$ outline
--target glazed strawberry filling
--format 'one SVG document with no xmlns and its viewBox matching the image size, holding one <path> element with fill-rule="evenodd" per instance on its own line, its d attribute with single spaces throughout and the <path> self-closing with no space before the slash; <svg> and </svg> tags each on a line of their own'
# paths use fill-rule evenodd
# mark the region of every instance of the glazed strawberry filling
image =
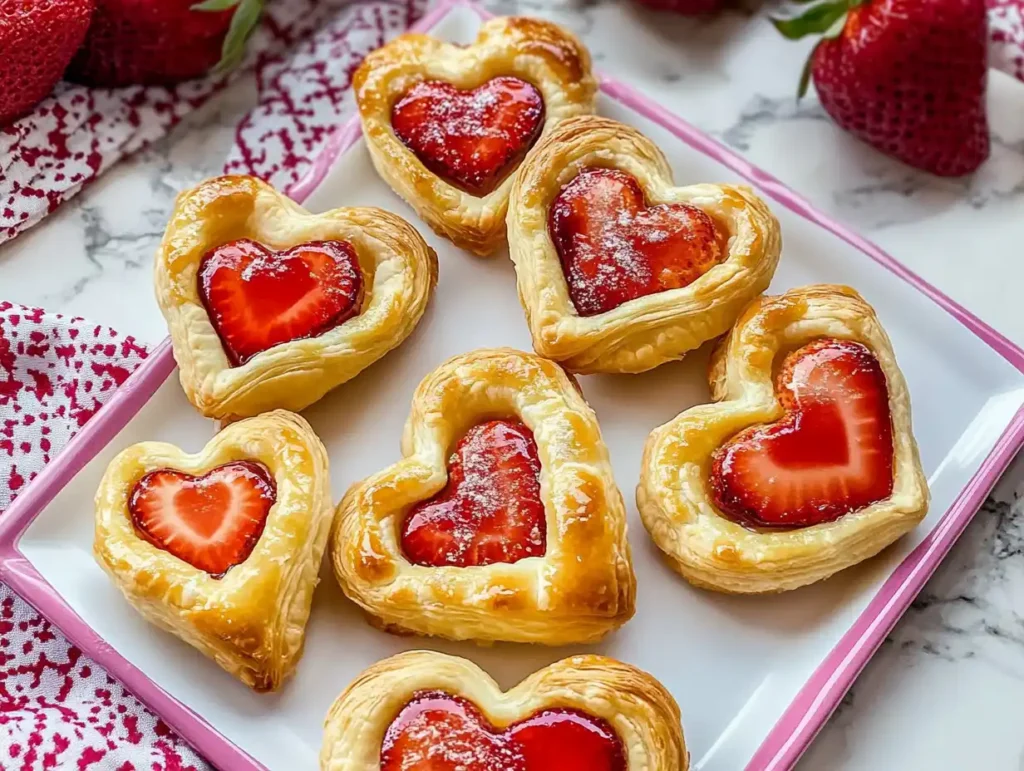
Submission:
<svg viewBox="0 0 1024 771">
<path fill-rule="evenodd" d="M 473 195 L 482 196 L 491 192 L 515 169 L 540 134 L 544 118 L 544 103 L 540 93 L 533 85 L 514 77 L 505 76 L 495 78 L 472 90 L 463 90 L 442 81 L 424 81 L 412 87 L 392 108 L 392 126 L 396 135 L 420 160 L 428 169 L 451 184 Z"/>
<path fill-rule="evenodd" d="M 508 563 L 545 554 L 546 536 L 545 512 L 540 493 L 539 475 L 541 466 L 532 432 L 518 420 L 493 420 L 472 427 L 459 442 L 449 461 L 447 486 L 434 497 L 413 507 L 404 520 L 401 530 L 401 545 L 406 558 L 414 564 L 430 566 L 468 566 Z"/>
<path fill-rule="evenodd" d="M 318 336 L 360 313 L 364 282 L 354 247 L 345 241 L 315 241 L 281 251 L 274 251 L 250 239 L 241 239 L 214 248 L 203 257 L 199 270 L 199 295 L 232 365 L 242 365 L 259 353 L 287 341 Z"/>
<path fill-rule="evenodd" d="M 893 485 L 893 437 L 886 378 L 877 359 L 865 345 L 851 341 L 823 338 L 806 345 L 787 356 L 777 377 L 776 390 L 785 415 L 775 423 L 747 428 L 717 449 L 712 456 L 711 483 L 715 504 L 725 515 L 744 525 L 773 528 L 796 528 L 830 522 L 891 496 Z"/>
<path fill-rule="evenodd" d="M 380 771 L 627 771 L 626 757 L 622 742 L 608 723 L 578 710 L 566 709 L 546 709 L 502 730 L 495 729 L 471 702 L 439 691 L 418 692 L 389 725 L 382 743 L 380 758 Z"/>
<path fill-rule="evenodd" d="M 263 533 L 267 516 L 276 499 L 276 488 L 272 475 L 262 464 L 248 460 L 220 465 L 200 477 L 170 469 L 162 469 L 147 473 L 135 484 L 129 499 L 129 512 L 137 532 L 150 543 L 216 578 L 222 577 L 229 569 L 246 561 Z"/>
<path fill-rule="evenodd" d="M 632 299 L 689 285 L 722 260 L 726 252 L 725 239 L 710 216 L 701 209 L 685 204 L 664 204 L 648 207 L 643 190 L 634 178 L 622 171 L 591 167 L 581 172 L 560 191 L 549 210 L 549 230 L 567 281 L 570 297 L 579 315 L 590 316 L 609 311 Z"/>
</svg>

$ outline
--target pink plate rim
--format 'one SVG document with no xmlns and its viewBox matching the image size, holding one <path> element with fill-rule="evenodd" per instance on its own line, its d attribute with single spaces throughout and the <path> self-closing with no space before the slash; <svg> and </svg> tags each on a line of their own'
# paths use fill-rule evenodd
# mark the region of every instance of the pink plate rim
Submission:
<svg viewBox="0 0 1024 771">
<path fill-rule="evenodd" d="M 117 391 L 103 409 L 78 433 L 0 519 L 0 579 L 64 632 L 71 641 L 123 683 L 218 768 L 228 771 L 266 768 L 226 738 L 197 713 L 173 697 L 102 639 L 64 600 L 18 549 L 18 540 L 34 519 L 68 482 L 119 433 L 175 370 L 170 341 L 165 339 Z M 792 767 L 839 704 L 840 700 L 955 542 L 1024 441 L 1024 407 L 1017 412 L 982 465 L 925 540 L 895 569 L 848 631 L 813 673 L 749 761 L 745 771 L 783 771 Z M 665 128 L 695 149 L 710 156 L 755 185 L 775 201 L 839 237 L 934 301 L 1024 374 L 1024 351 L 876 246 L 820 212 L 784 184 L 627 85 L 602 76 L 601 88 L 606 94 Z M 288 192 L 297 201 L 302 201 L 317 187 L 337 158 L 360 138 L 360 123 L 356 115 L 333 135 L 310 169 Z M 467 0 L 444 0 L 410 29 L 428 31 L 453 9 L 464 6 L 486 19 L 490 15 Z"/>
</svg>

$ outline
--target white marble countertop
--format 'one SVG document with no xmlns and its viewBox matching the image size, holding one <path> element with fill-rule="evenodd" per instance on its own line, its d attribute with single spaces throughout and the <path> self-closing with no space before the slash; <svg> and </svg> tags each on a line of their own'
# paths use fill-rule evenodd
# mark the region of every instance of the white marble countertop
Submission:
<svg viewBox="0 0 1024 771">
<path fill-rule="evenodd" d="M 794 87 L 809 46 L 782 42 L 762 15 L 726 14 L 714 20 L 695 21 L 645 12 L 622 2 L 567 3 L 546 1 L 491 0 L 485 3 L 495 13 L 526 13 L 550 17 L 576 31 L 592 51 L 598 67 L 645 92 L 795 188 L 822 209 L 860 231 L 1018 344 L 1024 345 L 1024 315 L 1020 311 L 1018 290 L 1024 280 L 1024 119 L 1024 85 L 994 73 L 989 96 L 993 157 L 969 180 L 942 180 L 915 172 L 880 155 L 835 128 L 812 96 L 797 106 Z M 800 770 L 955 769 L 1024 771 L 1024 740 L 1020 718 L 1024 696 L 1024 514 L 1018 499 L 1024 488 L 1024 463 L 1018 460 L 800 763 Z M 233 139 L 235 122 L 254 104 L 253 79 L 244 77 L 160 143 L 121 164 L 38 227 L 0 248 L 0 298 L 83 316 L 155 344 L 166 331 L 151 294 L 151 261 L 174 197 L 179 190 L 219 171 Z"/>
</svg>

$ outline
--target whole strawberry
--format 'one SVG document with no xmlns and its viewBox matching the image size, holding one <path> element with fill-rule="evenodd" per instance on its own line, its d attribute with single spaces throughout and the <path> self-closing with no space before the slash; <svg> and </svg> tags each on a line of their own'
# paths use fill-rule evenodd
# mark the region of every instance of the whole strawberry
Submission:
<svg viewBox="0 0 1024 771">
<path fill-rule="evenodd" d="M 712 13 L 720 9 L 724 4 L 724 0 L 637 0 L 640 4 L 656 10 L 663 10 L 685 15 L 699 15 Z"/>
<path fill-rule="evenodd" d="M 59 80 L 85 36 L 93 9 L 93 0 L 0 0 L 0 126 L 21 117 L 48 95 Z"/>
<path fill-rule="evenodd" d="M 772 20 L 784 35 L 793 39 L 816 33 L 824 35 L 812 54 L 799 87 L 802 96 L 811 76 L 823 107 L 841 127 L 886 153 L 914 167 L 942 176 L 957 176 L 973 172 L 989 156 L 990 146 L 985 104 L 987 23 L 985 0 L 825 0 L 809 6 L 798 17 Z"/>
<path fill-rule="evenodd" d="M 246 40 L 255 28 L 262 10 L 262 0 L 211 0 L 198 4 L 193 0 L 96 0 L 96 10 L 84 44 L 67 72 L 68 79 L 89 85 L 111 87 L 139 84 L 171 84 L 203 75 L 216 65 L 226 70 L 241 61 Z"/>
</svg>

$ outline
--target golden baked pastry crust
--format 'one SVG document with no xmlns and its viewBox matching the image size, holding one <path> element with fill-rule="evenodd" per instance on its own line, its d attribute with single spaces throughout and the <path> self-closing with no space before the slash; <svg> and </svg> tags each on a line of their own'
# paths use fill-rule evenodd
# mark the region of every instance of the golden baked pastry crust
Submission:
<svg viewBox="0 0 1024 771">
<path fill-rule="evenodd" d="M 156 258 L 155 281 L 157 299 L 168 324 L 183 390 L 194 406 L 207 417 L 229 419 L 249 416 L 277 408 L 299 411 L 321 398 L 326 392 L 353 377 L 401 343 L 411 333 L 422 316 L 437 279 L 437 260 L 434 252 L 411 225 L 395 215 L 377 208 L 343 208 L 312 215 L 256 177 L 227 176 L 208 180 L 179 196 Z M 366 287 L 359 315 L 318 336 L 279 344 L 258 354 L 240 366 L 231 365 L 199 295 L 198 271 L 202 258 L 212 247 L 247 237 L 279 251 L 314 240 L 345 240 L 354 246 Z"/>
<path fill-rule="evenodd" d="M 640 373 L 683 355 L 727 331 L 744 306 L 768 287 L 778 263 L 781 247 L 780 226 L 763 201 L 747 187 L 699 184 L 676 188 L 668 162 L 656 145 L 632 127 L 599 116 L 584 116 L 564 121 L 535 147 L 515 176 L 508 215 L 508 237 L 511 257 L 516 267 L 518 288 L 537 354 L 560 362 L 571 371 L 583 373 L 603 372 Z M 645 192 L 649 205 L 684 203 L 703 209 L 729 236 L 726 258 L 688 286 L 639 297 L 609 311 L 588 317 L 578 315 L 571 299 L 562 265 L 549 231 L 549 208 L 558 194 L 579 172 L 588 167 L 616 168 L 634 177 Z"/>
<path fill-rule="evenodd" d="M 464 659 L 428 651 L 411 651 L 380 661 L 362 673 L 335 701 L 327 714 L 320 760 L 321 771 L 361 771 L 379 767 L 382 741 L 388 726 L 417 692 L 438 690 L 470 700 L 495 727 L 502 728 L 549 708 L 577 709 L 607 722 L 614 729 L 626 750 L 629 771 L 688 771 L 689 759 L 676 702 L 659 682 L 643 671 L 610 658 L 594 655 L 574 656 L 555 663 L 535 673 L 504 693 L 493 679 L 474 664 Z"/>
<path fill-rule="evenodd" d="M 460 640 L 532 642 L 554 645 L 595 641 L 627 621 L 634 613 L 635 584 L 626 532 L 626 514 L 594 413 L 572 381 L 555 363 L 511 349 L 483 349 L 449 359 L 421 382 L 415 393 L 402 441 L 402 461 L 351 487 L 339 506 L 331 547 L 335 574 L 345 593 L 384 628 Z M 540 481 L 547 526 L 546 556 L 473 567 L 411 565 L 401 553 L 398 532 L 408 507 L 438 493 L 447 483 L 447 459 L 456 442 L 472 426 L 488 418 L 517 416 L 533 432 L 542 466 Z"/>
<path fill-rule="evenodd" d="M 637 502 L 644 524 L 659 548 L 668 555 L 673 566 L 692 584 L 724 592 L 751 593 L 784 591 L 817 581 L 871 557 L 915 527 L 927 513 L 929 493 L 912 430 L 909 394 L 888 338 L 871 307 L 850 287 L 814 284 L 751 303 L 713 355 L 709 377 L 714 403 L 692 407 L 651 433 L 645 445 Z M 785 531 L 752 531 L 720 515 L 712 502 L 708 481 L 711 453 L 734 434 L 751 425 L 774 422 L 784 414 L 775 394 L 773 365 L 779 356 L 821 337 L 854 340 L 869 347 L 879 362 L 887 382 L 894 443 L 894 485 L 891 497 L 829 523 Z"/>
<path fill-rule="evenodd" d="M 438 234 L 479 255 L 486 256 L 504 244 L 505 218 L 513 174 L 490 193 L 480 198 L 457 188 L 430 171 L 396 135 L 391 124 L 392 107 L 413 85 L 424 80 L 443 80 L 461 89 L 472 89 L 498 76 L 513 76 L 533 84 L 544 99 L 544 122 L 541 137 L 549 133 L 558 122 L 572 116 L 594 112 L 598 82 L 591 73 L 589 53 L 572 34 L 551 22 L 523 17 L 498 17 L 483 23 L 473 44 L 461 47 L 417 33 L 404 34 L 367 56 L 355 74 L 353 84 L 367 145 L 378 173 Z"/>
<path fill-rule="evenodd" d="M 146 441 L 123 450 L 110 463 L 96 492 L 94 556 L 128 600 L 146 619 L 192 645 L 255 691 L 275 691 L 293 670 L 302 651 L 306 623 L 333 514 L 326 449 L 302 417 L 283 411 L 276 411 L 230 425 L 214 437 L 198 454 L 187 454 L 172 444 Z M 220 465 L 240 460 L 257 460 L 267 467 L 276 482 L 276 500 L 268 515 L 264 531 L 249 557 L 218 580 L 137 535 L 127 505 L 136 482 L 147 473 L 166 467 L 199 476 Z"/>
</svg>

